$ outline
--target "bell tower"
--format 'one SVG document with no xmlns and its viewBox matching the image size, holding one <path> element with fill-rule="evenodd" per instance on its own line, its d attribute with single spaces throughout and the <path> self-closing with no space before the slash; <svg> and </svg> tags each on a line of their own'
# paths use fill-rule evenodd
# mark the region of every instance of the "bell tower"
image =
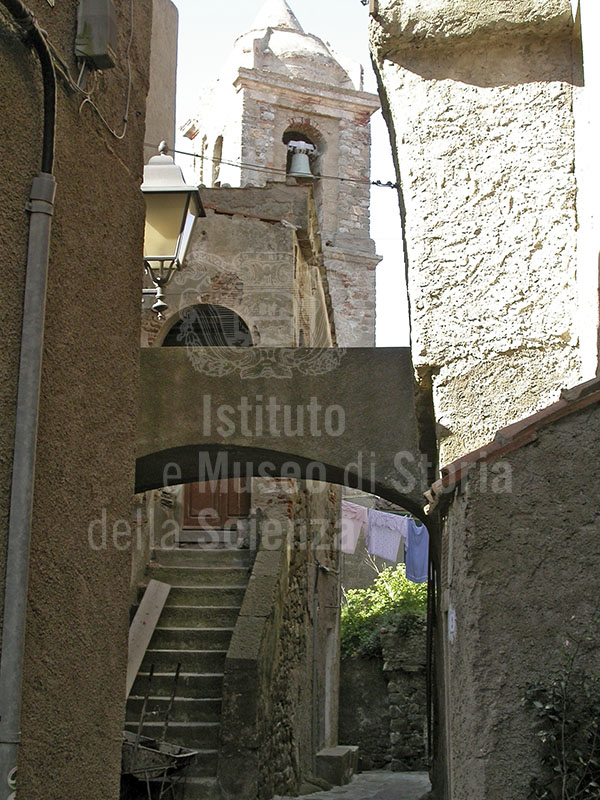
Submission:
<svg viewBox="0 0 600 800">
<path fill-rule="evenodd" d="M 273 186 L 278 183 L 312 183 L 319 219 L 325 264 L 334 313 L 337 341 L 339 346 L 375 346 L 375 268 L 379 260 L 369 233 L 370 173 L 370 117 L 379 107 L 379 97 L 364 91 L 361 66 L 342 64 L 326 42 L 304 30 L 285 0 L 266 0 L 250 31 L 237 38 L 223 74 L 207 94 L 201 96 L 198 116 L 184 126 L 184 134 L 199 143 L 203 158 L 199 161 L 197 179 L 208 186 Z"/>
</svg>

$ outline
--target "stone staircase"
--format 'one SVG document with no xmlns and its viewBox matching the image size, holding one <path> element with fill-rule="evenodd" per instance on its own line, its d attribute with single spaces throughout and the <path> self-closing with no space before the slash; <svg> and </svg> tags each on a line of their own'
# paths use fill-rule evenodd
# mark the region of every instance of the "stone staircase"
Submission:
<svg viewBox="0 0 600 800">
<path fill-rule="evenodd" d="M 126 728 L 133 731 L 137 730 L 147 689 L 150 666 L 155 666 L 146 711 L 143 735 L 159 739 L 163 737 L 164 721 L 173 688 L 177 663 L 181 664 L 176 696 L 168 723 L 167 741 L 200 751 L 189 770 L 185 786 L 185 800 L 215 800 L 218 796 L 216 784 L 224 663 L 235 623 L 239 613 L 256 551 L 223 547 L 210 549 L 201 546 L 155 551 L 155 559 L 148 567 L 146 578 L 159 580 L 172 586 L 171 590 L 127 703 Z"/>
</svg>

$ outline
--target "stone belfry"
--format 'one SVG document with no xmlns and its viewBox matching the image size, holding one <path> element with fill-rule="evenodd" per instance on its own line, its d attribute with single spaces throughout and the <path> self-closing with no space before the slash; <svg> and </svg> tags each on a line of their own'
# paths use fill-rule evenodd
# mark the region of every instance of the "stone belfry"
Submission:
<svg viewBox="0 0 600 800">
<path fill-rule="evenodd" d="M 219 80 L 201 95 L 197 116 L 183 127 L 184 136 L 195 139 L 199 182 L 209 186 L 272 186 L 278 182 L 313 184 L 321 231 L 324 259 L 334 314 L 338 346 L 374 346 L 375 320 L 375 268 L 379 260 L 369 233 L 370 163 L 370 117 L 379 107 L 379 97 L 363 91 L 361 66 L 343 64 L 318 36 L 306 33 L 285 0 L 266 0 L 251 29 L 235 41 L 233 51 Z M 305 142 L 312 179 L 290 177 L 292 154 L 288 142 Z"/>
</svg>

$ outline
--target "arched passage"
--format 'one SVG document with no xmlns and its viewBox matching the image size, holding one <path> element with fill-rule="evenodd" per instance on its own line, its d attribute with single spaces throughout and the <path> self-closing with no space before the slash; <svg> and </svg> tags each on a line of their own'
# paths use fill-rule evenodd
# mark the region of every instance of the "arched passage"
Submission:
<svg viewBox="0 0 600 800">
<path fill-rule="evenodd" d="M 416 431 L 412 366 L 408 349 L 355 348 L 345 351 L 292 348 L 150 348 L 142 351 L 136 486 L 137 491 L 210 478 L 209 471 L 221 478 L 238 475 L 276 477 L 295 469 L 295 477 L 316 479 L 358 487 L 386 498 L 422 518 L 425 488 Z"/>
</svg>

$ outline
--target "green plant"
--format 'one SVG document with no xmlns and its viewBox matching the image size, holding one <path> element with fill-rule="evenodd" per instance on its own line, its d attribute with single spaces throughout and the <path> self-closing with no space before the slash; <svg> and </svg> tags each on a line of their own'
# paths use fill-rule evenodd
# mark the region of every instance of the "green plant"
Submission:
<svg viewBox="0 0 600 800">
<path fill-rule="evenodd" d="M 345 591 L 345 602 L 341 611 L 341 646 L 342 658 L 354 655 L 375 655 L 380 653 L 381 648 L 379 636 L 382 628 L 393 626 L 406 633 L 421 627 L 426 614 L 427 600 L 427 584 L 415 584 L 405 578 L 405 566 L 401 564 L 395 568 L 391 567 L 379 572 L 371 587 Z"/>
<path fill-rule="evenodd" d="M 596 800 L 600 797 L 600 677 L 589 673 L 583 666 L 576 667 L 577 649 L 558 678 L 546 683 L 538 680 L 528 686 L 522 704 L 533 713 L 532 727 L 542 746 L 543 776 L 534 777 L 530 784 L 530 798 L 541 800 Z"/>
</svg>

